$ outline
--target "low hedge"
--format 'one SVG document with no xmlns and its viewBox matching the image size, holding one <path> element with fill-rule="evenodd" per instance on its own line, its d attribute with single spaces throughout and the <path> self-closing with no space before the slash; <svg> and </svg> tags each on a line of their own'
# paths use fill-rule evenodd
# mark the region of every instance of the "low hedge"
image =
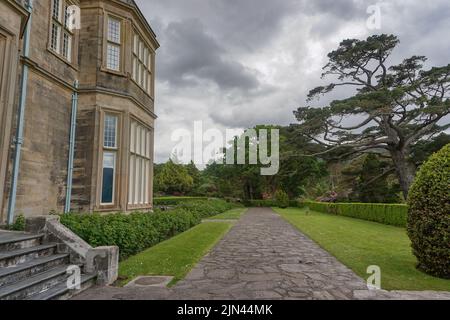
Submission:
<svg viewBox="0 0 450 320">
<path fill-rule="evenodd" d="M 209 201 L 186 203 L 169 211 L 163 211 L 157 210 L 153 213 L 142 213 L 122 214 L 122 213 L 103 215 L 99 214 L 65 214 L 61 216 L 61 223 L 70 229 L 93 247 L 117 245 L 120 250 L 120 259 L 125 259 L 191 228 L 200 223 L 203 218 L 219 214 L 232 208 L 233 205 L 222 200 L 207 200 Z"/>
<path fill-rule="evenodd" d="M 237 205 L 231 203 L 223 200 L 214 199 L 214 200 L 210 199 L 210 200 L 182 202 L 176 207 L 179 209 L 188 210 L 186 211 L 194 212 L 199 215 L 202 219 L 217 215 L 229 210 L 237 206 Z"/>
<path fill-rule="evenodd" d="M 277 200 L 270 199 L 268 200 L 248 200 L 244 201 L 244 205 L 247 207 L 279 207 L 279 204 Z M 300 201 L 296 200 L 289 200 L 289 207 L 294 207 L 301 208 L 303 205 Z"/>
<path fill-rule="evenodd" d="M 182 203 L 186 202 L 197 201 L 205 201 L 209 199 L 206 197 L 175 197 L 171 196 L 173 197 L 158 197 L 154 198 L 153 202 L 155 206 L 175 206 Z"/>
<path fill-rule="evenodd" d="M 407 205 L 399 204 L 381 204 L 359 203 L 331 203 L 309 202 L 305 202 L 303 205 L 314 211 L 355 218 L 401 227 L 406 227 L 407 219 Z"/>
</svg>

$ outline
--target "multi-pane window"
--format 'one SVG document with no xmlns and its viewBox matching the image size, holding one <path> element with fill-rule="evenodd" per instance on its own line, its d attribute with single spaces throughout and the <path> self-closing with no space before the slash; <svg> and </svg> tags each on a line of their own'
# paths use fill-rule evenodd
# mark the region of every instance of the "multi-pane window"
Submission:
<svg viewBox="0 0 450 320">
<path fill-rule="evenodd" d="M 108 69 L 115 71 L 120 71 L 121 57 L 121 21 L 117 19 L 112 17 L 108 17 L 107 34 L 107 48 L 106 65 Z"/>
<path fill-rule="evenodd" d="M 117 137 L 118 117 L 114 115 L 106 114 L 104 119 L 103 138 L 103 155 L 102 186 L 102 190 L 101 201 L 102 205 L 114 204 L 115 192 L 115 184 L 117 153 L 118 148 Z"/>
<path fill-rule="evenodd" d="M 72 50 L 73 34 L 70 29 L 69 20 L 70 15 L 69 10 L 70 5 L 67 1 L 63 0 L 52 0 L 52 14 L 50 36 L 50 49 L 56 53 L 63 56 L 67 61 L 71 62 L 72 58 Z"/>
<path fill-rule="evenodd" d="M 150 177 L 152 162 L 151 158 L 152 156 L 152 138 L 151 131 L 147 128 L 135 121 L 132 120 L 130 132 L 130 157 L 129 190 L 128 201 L 130 205 L 139 206 L 144 206 L 150 204 Z"/>
<path fill-rule="evenodd" d="M 133 65 L 132 76 L 133 80 L 139 84 L 145 91 L 151 94 L 152 86 L 152 54 L 150 50 L 139 35 L 135 34 L 133 41 Z"/>
<path fill-rule="evenodd" d="M 116 136 L 117 126 L 117 116 L 107 115 L 105 116 L 104 133 L 104 147 L 109 148 L 115 148 L 117 147 L 117 143 L 116 139 L 117 135 Z"/>
</svg>

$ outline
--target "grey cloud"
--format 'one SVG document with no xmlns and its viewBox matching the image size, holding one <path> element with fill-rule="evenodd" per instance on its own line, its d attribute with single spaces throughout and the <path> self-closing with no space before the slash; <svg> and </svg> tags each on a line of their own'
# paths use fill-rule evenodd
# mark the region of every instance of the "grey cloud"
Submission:
<svg viewBox="0 0 450 320">
<path fill-rule="evenodd" d="M 237 89 L 250 90 L 258 88 L 259 84 L 256 73 L 230 57 L 225 49 L 211 35 L 207 34 L 205 28 L 199 20 L 191 19 L 183 21 L 170 23 L 164 31 L 158 69 L 160 80 L 166 81 L 175 86 L 195 86 L 200 84 L 202 80 L 212 81 L 223 90 Z"/>
<path fill-rule="evenodd" d="M 316 0 L 312 1 L 304 0 L 303 3 L 303 12 L 307 14 L 314 15 L 327 15 L 334 16 L 342 20 L 347 20 L 355 18 L 357 16 L 363 15 L 366 13 L 366 9 L 368 5 L 375 4 L 376 1 L 369 0 L 371 1 L 343 0 Z"/>
<path fill-rule="evenodd" d="M 273 38 L 279 34 L 281 24 L 286 17 L 290 15 L 294 15 L 301 9 L 299 0 L 188 0 L 152 0 L 148 1 L 138 0 L 137 3 L 141 6 L 144 13 L 148 13 L 152 19 L 157 17 L 157 12 L 161 19 L 168 24 L 174 21 L 182 21 L 188 19 L 199 19 L 216 38 L 221 42 L 226 42 L 227 47 L 232 47 L 234 51 L 247 51 L 256 50 L 269 44 Z"/>
</svg>

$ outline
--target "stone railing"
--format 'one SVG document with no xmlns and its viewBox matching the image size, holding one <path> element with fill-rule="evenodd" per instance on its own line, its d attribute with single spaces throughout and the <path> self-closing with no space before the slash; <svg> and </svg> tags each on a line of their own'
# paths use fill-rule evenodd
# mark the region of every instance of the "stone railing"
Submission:
<svg viewBox="0 0 450 320">
<path fill-rule="evenodd" d="M 70 263 L 78 265 L 83 265 L 85 273 L 92 274 L 97 274 L 97 285 L 108 285 L 116 281 L 118 276 L 119 254 L 119 248 L 116 246 L 92 248 L 92 247 L 69 229 L 60 223 L 60 217 L 55 215 L 49 216 L 43 216 L 31 217 L 26 219 L 26 231 L 35 234 L 44 234 L 44 242 L 49 243 L 57 243 L 58 253 L 68 253 L 70 256 Z"/>
</svg>

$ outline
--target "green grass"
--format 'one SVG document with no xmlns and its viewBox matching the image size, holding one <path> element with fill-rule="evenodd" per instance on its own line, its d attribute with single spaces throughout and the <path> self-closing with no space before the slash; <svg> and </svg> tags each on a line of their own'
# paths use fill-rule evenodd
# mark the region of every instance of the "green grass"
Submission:
<svg viewBox="0 0 450 320">
<path fill-rule="evenodd" d="M 143 275 L 156 275 L 175 276 L 170 285 L 174 285 L 178 281 L 184 278 L 193 267 L 230 229 L 232 224 L 224 222 L 205 222 L 187 231 L 142 252 L 120 263 L 119 268 L 120 285 L 124 285 L 136 277 Z"/>
<path fill-rule="evenodd" d="M 240 219 L 243 214 L 249 209 L 245 208 L 235 208 L 218 215 L 212 217 L 207 219 L 220 220 L 236 220 Z"/>
<path fill-rule="evenodd" d="M 410 242 L 405 229 L 357 219 L 314 212 L 307 212 L 303 209 L 274 209 L 284 218 L 304 233 L 363 278 L 367 280 L 369 276 L 366 272 L 368 265 L 378 265 L 381 269 L 381 280 L 383 289 L 390 290 L 402 290 L 423 291 L 427 290 L 450 291 L 450 280 L 439 279 L 425 274 L 416 269 L 416 260 L 411 251 Z"/>
</svg>

